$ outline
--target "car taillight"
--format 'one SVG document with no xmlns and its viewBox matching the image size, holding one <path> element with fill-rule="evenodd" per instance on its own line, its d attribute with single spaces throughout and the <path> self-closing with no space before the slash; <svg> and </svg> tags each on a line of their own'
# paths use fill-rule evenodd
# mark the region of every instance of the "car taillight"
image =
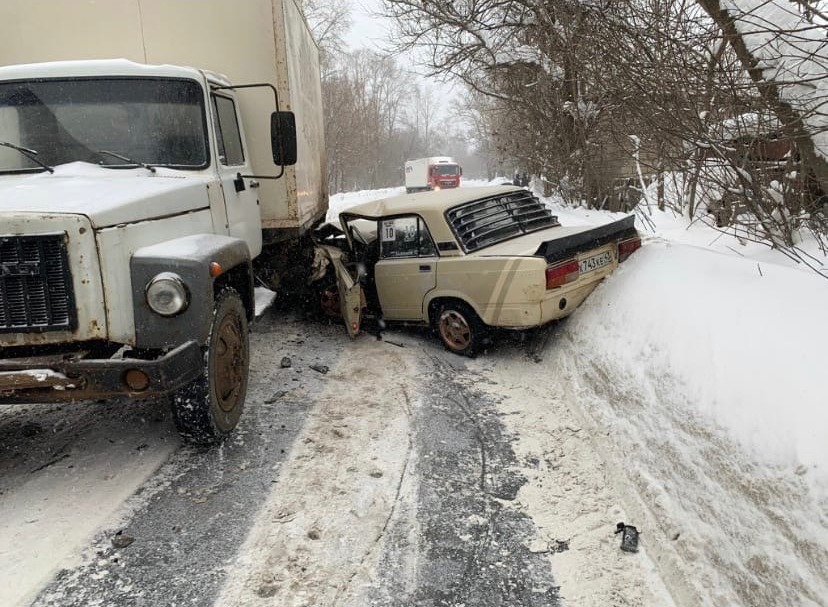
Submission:
<svg viewBox="0 0 828 607">
<path fill-rule="evenodd" d="M 641 239 L 637 237 L 623 241 L 618 244 L 618 258 L 619 262 L 623 262 L 634 252 L 641 247 Z"/>
<path fill-rule="evenodd" d="M 546 288 L 551 289 L 559 287 L 577 280 L 579 276 L 579 264 L 577 260 L 572 260 L 553 266 L 546 268 Z"/>
</svg>

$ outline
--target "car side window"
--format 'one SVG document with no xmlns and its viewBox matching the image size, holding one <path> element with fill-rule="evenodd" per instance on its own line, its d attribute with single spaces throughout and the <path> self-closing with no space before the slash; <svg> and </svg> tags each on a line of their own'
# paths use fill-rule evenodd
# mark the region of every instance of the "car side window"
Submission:
<svg viewBox="0 0 828 607">
<path fill-rule="evenodd" d="M 214 95 L 213 100 L 214 105 L 215 127 L 217 135 L 219 158 L 222 165 L 236 166 L 244 164 L 244 154 L 238 120 L 234 101 L 230 98 Z"/>
<path fill-rule="evenodd" d="M 381 258 L 385 259 L 392 258 L 421 257 L 435 256 L 437 251 L 426 225 L 419 216 L 407 216 L 380 220 L 381 248 Z"/>
</svg>

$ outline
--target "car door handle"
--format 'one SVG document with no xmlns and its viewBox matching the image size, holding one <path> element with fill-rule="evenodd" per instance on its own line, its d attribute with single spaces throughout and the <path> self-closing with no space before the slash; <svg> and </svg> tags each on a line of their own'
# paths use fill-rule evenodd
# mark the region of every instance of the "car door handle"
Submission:
<svg viewBox="0 0 828 607">
<path fill-rule="evenodd" d="M 429 265 L 420 265 L 419 268 L 420 272 L 430 272 L 431 270 L 431 266 Z"/>
<path fill-rule="evenodd" d="M 255 180 L 251 180 L 249 184 L 249 186 L 251 189 L 255 189 L 259 187 L 260 185 L 260 183 L 259 182 Z"/>
</svg>

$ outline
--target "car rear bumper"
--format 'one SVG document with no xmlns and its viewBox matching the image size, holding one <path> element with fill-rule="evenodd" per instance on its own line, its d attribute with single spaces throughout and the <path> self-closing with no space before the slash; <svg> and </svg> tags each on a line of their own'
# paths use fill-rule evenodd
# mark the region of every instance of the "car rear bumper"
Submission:
<svg viewBox="0 0 828 607">
<path fill-rule="evenodd" d="M 541 326 L 553 321 L 567 316 L 575 310 L 597 286 L 605 275 L 610 272 L 596 274 L 595 279 L 572 286 L 555 289 L 546 292 L 540 302 L 528 302 L 524 304 L 517 304 L 501 305 L 486 311 L 483 315 L 483 321 L 488 325 L 508 329 L 526 329 Z"/>
<path fill-rule="evenodd" d="M 189 341 L 156 358 L 148 360 L 135 358 L 89 359 L 63 355 L 44 357 L 0 359 L 0 404 L 45 403 L 90 400 L 119 397 L 126 397 L 142 399 L 164 396 L 197 378 L 203 369 L 203 353 L 196 341 Z"/>
</svg>

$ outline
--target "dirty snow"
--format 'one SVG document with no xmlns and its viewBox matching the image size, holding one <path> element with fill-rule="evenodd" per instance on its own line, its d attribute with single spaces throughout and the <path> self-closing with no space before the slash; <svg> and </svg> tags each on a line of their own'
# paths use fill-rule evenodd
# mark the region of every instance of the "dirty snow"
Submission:
<svg viewBox="0 0 828 607">
<path fill-rule="evenodd" d="M 50 379 L 59 380 L 64 380 L 68 379 L 64 374 L 48 369 L 29 369 L 31 370 L 26 370 L 10 372 L 0 372 L 0 378 L 4 377 L 10 377 L 20 375 L 30 376 L 36 381 L 41 382 L 45 382 Z"/>
</svg>

